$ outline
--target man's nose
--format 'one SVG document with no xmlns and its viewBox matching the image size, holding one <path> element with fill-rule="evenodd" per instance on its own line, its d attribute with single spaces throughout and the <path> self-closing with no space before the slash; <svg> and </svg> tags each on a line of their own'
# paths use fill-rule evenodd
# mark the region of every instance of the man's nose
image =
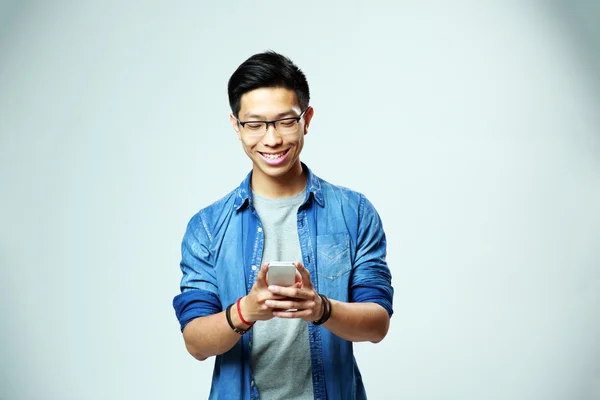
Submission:
<svg viewBox="0 0 600 400">
<path fill-rule="evenodd" d="M 276 131 L 274 123 L 270 123 L 268 124 L 267 125 L 267 129 L 265 134 L 263 137 L 263 143 L 268 145 L 272 145 L 280 143 L 282 140 L 281 135 Z"/>
</svg>

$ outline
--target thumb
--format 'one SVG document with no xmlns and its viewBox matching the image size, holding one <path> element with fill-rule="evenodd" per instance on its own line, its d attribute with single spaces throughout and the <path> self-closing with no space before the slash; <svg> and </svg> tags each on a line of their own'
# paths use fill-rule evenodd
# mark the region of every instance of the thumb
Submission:
<svg viewBox="0 0 600 400">
<path fill-rule="evenodd" d="M 310 277 L 310 273 L 308 271 L 303 265 L 300 261 L 296 263 L 296 268 L 300 275 L 303 286 L 308 286 L 309 284 L 312 288 L 312 282 Z"/>
<path fill-rule="evenodd" d="M 267 288 L 268 284 L 267 283 L 267 279 L 268 263 L 263 263 L 265 264 L 262 264 L 256 279 L 256 281 L 255 285 L 262 288 Z"/>
<path fill-rule="evenodd" d="M 296 271 L 295 276 L 295 282 L 294 287 L 299 289 L 303 287 L 302 277 L 298 271 Z"/>
</svg>

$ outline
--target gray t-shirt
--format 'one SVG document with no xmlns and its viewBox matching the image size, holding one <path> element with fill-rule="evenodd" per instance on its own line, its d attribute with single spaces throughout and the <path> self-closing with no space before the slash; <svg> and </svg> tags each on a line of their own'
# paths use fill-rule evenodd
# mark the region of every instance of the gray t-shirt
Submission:
<svg viewBox="0 0 600 400">
<path fill-rule="evenodd" d="M 254 326 L 250 361 L 255 383 L 262 399 L 313 399 L 312 371 L 307 323 L 300 319 L 284 319 L 276 317 L 268 321 L 258 321 Z M 306 189 L 299 194 L 289 198 L 278 198 L 274 199 L 264 198 L 252 193 L 254 206 L 260 218 L 265 238 L 263 257 L 262 262 L 279 261 L 297 261 L 302 260 L 297 228 L 297 210 L 306 197 Z"/>
</svg>

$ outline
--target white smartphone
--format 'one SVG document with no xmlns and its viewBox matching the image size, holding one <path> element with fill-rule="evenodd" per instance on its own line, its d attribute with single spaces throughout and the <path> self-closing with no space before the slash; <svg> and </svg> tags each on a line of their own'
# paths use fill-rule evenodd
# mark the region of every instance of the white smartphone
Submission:
<svg viewBox="0 0 600 400">
<path fill-rule="evenodd" d="M 290 286 L 294 285 L 295 281 L 296 271 L 295 263 L 286 261 L 273 261 L 269 263 L 267 277 L 268 284 L 271 285 L 284 286 L 282 287 Z"/>
</svg>

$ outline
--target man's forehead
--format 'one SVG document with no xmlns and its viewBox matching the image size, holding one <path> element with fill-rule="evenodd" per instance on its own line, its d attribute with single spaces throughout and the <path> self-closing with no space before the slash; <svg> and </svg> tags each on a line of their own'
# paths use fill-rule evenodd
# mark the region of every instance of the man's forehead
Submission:
<svg viewBox="0 0 600 400">
<path fill-rule="evenodd" d="M 262 88 L 253 90 L 242 95 L 240 101 L 240 109 L 239 116 L 244 118 L 249 117 L 274 117 L 292 114 L 296 115 L 301 112 L 300 107 L 297 100 L 296 93 L 292 90 L 284 88 Z"/>
</svg>

